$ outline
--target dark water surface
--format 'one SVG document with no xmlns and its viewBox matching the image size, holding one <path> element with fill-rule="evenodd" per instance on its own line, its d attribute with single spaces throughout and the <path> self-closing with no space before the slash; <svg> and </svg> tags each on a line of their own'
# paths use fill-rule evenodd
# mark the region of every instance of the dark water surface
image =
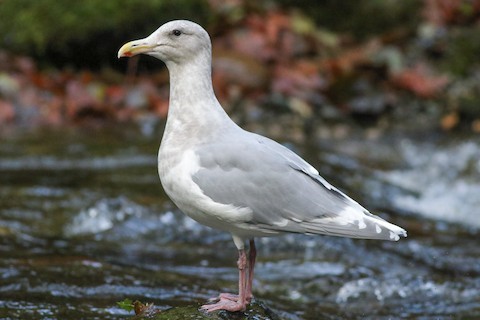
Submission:
<svg viewBox="0 0 480 320">
<path fill-rule="evenodd" d="M 201 304 L 221 291 L 237 291 L 236 250 L 229 235 L 201 226 L 180 213 L 164 195 L 156 172 L 156 155 L 162 130 L 158 128 L 149 136 L 134 127 L 100 129 L 3 130 L 0 139 L 0 319 L 120 319 L 132 316 L 115 305 L 125 298 L 154 303 L 161 308 Z M 361 130 L 343 133 L 337 129 L 323 129 L 306 145 L 296 145 L 296 151 L 304 155 L 325 177 L 376 213 L 407 229 L 410 237 L 396 243 L 327 237 L 287 236 L 257 240 L 259 260 L 254 286 L 254 295 L 285 319 L 480 319 L 480 150 L 478 137 L 404 137 L 394 133 L 378 135 Z"/>
</svg>

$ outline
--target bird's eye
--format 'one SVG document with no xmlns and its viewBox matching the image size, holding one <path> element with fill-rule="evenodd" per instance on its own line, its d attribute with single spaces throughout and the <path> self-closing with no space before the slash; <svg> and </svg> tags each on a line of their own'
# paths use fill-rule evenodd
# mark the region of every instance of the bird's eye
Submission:
<svg viewBox="0 0 480 320">
<path fill-rule="evenodd" d="M 177 29 L 176 29 L 172 31 L 172 34 L 178 37 L 179 36 L 183 33 L 179 30 Z"/>
</svg>

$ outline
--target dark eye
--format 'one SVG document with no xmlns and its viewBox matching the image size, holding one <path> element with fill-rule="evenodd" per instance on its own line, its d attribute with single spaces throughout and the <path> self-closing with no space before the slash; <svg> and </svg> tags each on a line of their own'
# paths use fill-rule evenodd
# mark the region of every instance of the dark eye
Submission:
<svg viewBox="0 0 480 320">
<path fill-rule="evenodd" d="M 172 34 L 178 37 L 179 36 L 183 33 L 179 30 L 177 29 L 176 29 L 172 31 Z"/>
</svg>

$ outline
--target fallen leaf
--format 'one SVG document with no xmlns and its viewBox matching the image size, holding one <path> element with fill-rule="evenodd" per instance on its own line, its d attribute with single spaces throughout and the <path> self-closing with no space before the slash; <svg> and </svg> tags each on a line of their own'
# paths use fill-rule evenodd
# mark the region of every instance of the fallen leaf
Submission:
<svg viewBox="0 0 480 320">
<path fill-rule="evenodd" d="M 478 133 L 480 133 L 480 119 L 477 119 L 473 121 L 471 126 L 473 131 L 473 132 Z"/>
<path fill-rule="evenodd" d="M 346 50 L 345 50 L 334 58 L 325 59 L 325 60 L 321 62 L 321 68 L 335 78 L 341 75 L 347 74 L 352 72 L 357 67 L 366 63 L 370 63 L 372 58 L 376 52 L 380 50 L 381 44 L 378 39 L 373 39 L 365 44 Z"/>
<path fill-rule="evenodd" d="M 156 308 L 155 307 L 153 303 L 148 303 L 144 304 L 141 302 L 137 300 L 138 301 L 133 302 L 133 306 L 135 313 L 135 315 L 142 317 L 150 317 L 161 312 L 162 311 Z"/>
<path fill-rule="evenodd" d="M 458 113 L 454 112 L 452 112 L 442 117 L 444 118 L 441 119 L 441 125 L 442 129 L 446 130 L 450 130 L 457 126 L 459 122 L 459 117 Z"/>
<path fill-rule="evenodd" d="M 428 22 L 436 26 L 443 26 L 451 24 L 460 24 L 477 16 L 480 11 L 480 0 L 474 0 L 466 1 L 464 0 L 424 0 L 423 15 Z"/>
<path fill-rule="evenodd" d="M 412 68 L 408 68 L 396 73 L 391 76 L 391 81 L 398 87 L 409 91 L 422 98 L 432 98 L 438 95 L 445 87 L 449 82 L 449 78 L 445 75 L 436 76 L 432 74 L 424 64 L 418 64 Z"/>
<path fill-rule="evenodd" d="M 15 116 L 15 112 L 13 107 L 11 103 L 6 101 L 0 100 L 0 124 L 9 122 L 13 120 Z"/>
</svg>

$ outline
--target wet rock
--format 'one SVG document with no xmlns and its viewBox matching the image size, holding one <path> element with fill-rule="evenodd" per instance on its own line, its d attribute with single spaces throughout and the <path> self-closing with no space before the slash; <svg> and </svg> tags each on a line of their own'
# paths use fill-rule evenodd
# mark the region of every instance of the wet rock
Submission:
<svg viewBox="0 0 480 320">
<path fill-rule="evenodd" d="M 255 301 L 250 304 L 245 312 L 236 312 L 220 311 L 209 313 L 204 312 L 199 310 L 200 306 L 196 305 L 183 307 L 177 307 L 158 312 L 151 312 L 151 309 L 146 316 L 138 315 L 132 318 L 136 320 L 142 319 L 167 320 L 183 320 L 187 319 L 204 320 L 272 320 L 277 320 L 282 319 L 261 302 Z M 147 305 L 147 311 L 149 308 Z"/>
<path fill-rule="evenodd" d="M 378 115 L 384 112 L 389 105 L 390 105 L 389 96 L 384 94 L 378 94 L 371 96 L 362 96 L 353 98 L 349 103 L 349 107 L 352 113 L 356 114 L 369 115 Z"/>
</svg>

